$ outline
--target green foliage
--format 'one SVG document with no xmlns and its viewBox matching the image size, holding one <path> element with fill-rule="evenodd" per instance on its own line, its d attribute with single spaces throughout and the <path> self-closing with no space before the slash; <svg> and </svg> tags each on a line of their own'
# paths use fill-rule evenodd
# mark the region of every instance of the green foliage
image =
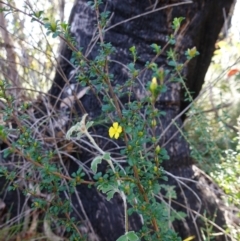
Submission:
<svg viewBox="0 0 240 241">
<path fill-rule="evenodd" d="M 233 203 L 239 207 L 239 163 L 238 157 L 239 149 L 239 124 L 237 120 L 240 114 L 239 109 L 239 69 L 240 65 L 238 53 L 240 49 L 239 41 L 236 37 L 231 29 L 227 38 L 218 42 L 217 49 L 214 54 L 202 91 L 197 100 L 193 105 L 189 113 L 189 117 L 185 124 L 187 138 L 191 146 L 192 155 L 198 162 L 202 169 L 212 176 L 227 195 L 226 199 L 228 203 Z"/>
<path fill-rule="evenodd" d="M 142 239 L 156 241 L 162 240 L 167 241 L 177 241 L 181 240 L 173 230 L 169 228 L 169 222 L 184 219 L 186 215 L 181 212 L 171 211 L 167 204 L 159 202 L 157 195 L 162 191 L 169 200 L 176 199 L 176 193 L 173 186 L 159 184 L 159 180 L 167 180 L 166 175 L 162 167 L 162 162 L 169 159 L 166 150 L 158 145 L 158 138 L 156 134 L 156 120 L 167 113 L 156 110 L 155 105 L 157 98 L 167 90 L 164 80 L 165 76 L 169 75 L 172 82 L 180 82 L 186 89 L 186 98 L 192 102 L 191 96 L 184 83 L 181 72 L 188 61 L 199 54 L 195 47 L 185 51 L 186 59 L 184 63 L 178 63 L 178 53 L 174 51 L 175 36 L 184 18 L 175 18 L 173 22 L 173 32 L 166 46 L 159 46 L 153 42 L 151 46 L 155 56 L 144 67 L 152 73 L 152 78 L 143 86 L 147 91 L 147 95 L 139 101 L 129 101 L 125 103 L 120 103 L 119 99 L 125 95 L 131 96 L 131 90 L 141 72 L 135 65 L 138 58 L 138 51 L 134 45 L 129 50 L 133 60 L 127 65 L 129 70 L 129 78 L 122 86 L 114 85 L 114 77 L 108 73 L 109 56 L 115 51 L 110 43 L 105 43 L 102 38 L 109 16 L 109 12 L 98 13 L 101 1 L 96 1 L 90 5 L 96 10 L 98 25 L 98 30 L 101 42 L 99 46 L 99 52 L 94 60 L 87 59 L 83 54 L 81 49 L 76 49 L 74 41 L 69 33 L 69 26 L 65 23 L 44 17 L 44 11 L 32 12 L 31 16 L 34 22 L 42 23 L 48 34 L 52 34 L 52 38 L 59 37 L 66 41 L 73 52 L 71 63 L 79 67 L 79 74 L 76 78 L 81 82 L 82 86 L 89 86 L 94 89 L 96 96 L 104 95 L 101 105 L 104 118 L 101 122 L 108 126 L 112 123 L 117 123 L 120 128 L 116 134 L 110 135 L 124 143 L 124 147 L 120 150 L 121 158 L 127 162 L 128 166 L 120 165 L 112 154 L 103 150 L 95 141 L 89 130 L 95 123 L 86 121 L 87 114 L 82 117 L 81 121 L 72 126 L 66 135 L 66 139 L 71 140 L 74 135 L 78 141 L 85 136 L 94 150 L 95 155 L 91 163 L 91 170 L 94 175 L 94 181 L 87 181 L 85 171 L 81 168 L 70 175 L 65 173 L 60 165 L 53 161 L 58 153 L 56 149 L 46 149 L 43 142 L 37 139 L 23 120 L 30 118 L 23 112 L 29 108 L 24 102 L 20 108 L 21 112 L 16 116 L 16 108 L 14 104 L 14 97 L 8 93 L 8 86 L 6 81 L 2 81 L 0 85 L 0 95 L 6 106 L 2 117 L 5 122 L 13 120 L 17 127 L 9 128 L 5 125 L 0 125 L 0 136 L 2 141 L 9 146 L 4 153 L 4 158 L 15 155 L 19 156 L 19 166 L 26 162 L 30 167 L 24 178 L 29 185 L 24 190 L 24 194 L 32 196 L 32 208 L 45 213 L 45 225 L 52 218 L 56 222 L 55 226 L 64 226 L 71 240 L 85 240 L 77 226 L 76 220 L 68 215 L 73 211 L 70 199 L 62 199 L 62 194 L 66 192 L 69 198 L 75 191 L 76 186 L 83 185 L 96 186 L 98 190 L 106 195 L 107 200 L 111 200 L 117 192 L 123 200 L 124 209 L 125 233 L 116 241 L 135 241 Z M 136 211 L 143 218 L 144 222 L 142 229 L 138 232 L 128 231 L 128 216 Z M 15 181 L 19 178 L 16 170 L 12 171 L 0 166 L 0 175 L 5 177 L 13 185 L 9 185 L 11 190 L 23 188 Z M 202 128 L 198 131 L 208 139 L 207 141 L 211 154 L 214 147 L 210 140 L 208 131 L 203 128 L 203 120 L 196 118 L 194 131 L 198 133 L 197 128 Z M 169 69 L 160 68 L 155 61 L 168 46 L 167 56 Z M 109 165 L 104 173 L 98 171 L 99 167 L 104 161 Z M 227 155 L 234 157 L 239 163 L 239 155 L 235 152 Z M 205 154 L 201 151 L 193 154 L 198 159 Z M 139 118 L 144 107 L 145 118 Z M 15 137 L 10 141 L 8 137 L 14 132 Z"/>
<path fill-rule="evenodd" d="M 237 146 L 236 151 L 230 150 L 232 149 L 228 150 L 225 151 L 225 155 L 223 155 L 221 164 L 217 164 L 217 168 L 216 171 L 212 171 L 211 175 L 213 176 L 215 180 L 216 180 L 227 195 L 227 202 L 229 203 L 233 203 L 237 206 L 240 207 L 239 203 L 240 199 L 240 178 L 239 180 L 240 172 L 240 119 L 238 119 L 238 135 L 235 139 L 237 143 Z"/>
</svg>

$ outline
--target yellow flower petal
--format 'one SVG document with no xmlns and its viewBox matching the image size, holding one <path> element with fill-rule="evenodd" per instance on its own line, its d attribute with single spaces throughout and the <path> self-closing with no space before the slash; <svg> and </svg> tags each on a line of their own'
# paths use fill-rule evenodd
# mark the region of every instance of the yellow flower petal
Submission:
<svg viewBox="0 0 240 241">
<path fill-rule="evenodd" d="M 118 139 L 120 134 L 116 132 L 115 135 L 115 139 Z"/>
<path fill-rule="evenodd" d="M 122 132 L 122 128 L 123 127 L 119 126 L 117 131 L 120 133 Z"/>
<path fill-rule="evenodd" d="M 115 133 L 114 129 L 115 128 L 111 127 L 110 126 L 109 133 L 110 138 L 114 138 L 113 137 Z"/>
<path fill-rule="evenodd" d="M 113 123 L 113 128 L 116 129 L 118 128 L 118 123 L 116 122 Z"/>
</svg>

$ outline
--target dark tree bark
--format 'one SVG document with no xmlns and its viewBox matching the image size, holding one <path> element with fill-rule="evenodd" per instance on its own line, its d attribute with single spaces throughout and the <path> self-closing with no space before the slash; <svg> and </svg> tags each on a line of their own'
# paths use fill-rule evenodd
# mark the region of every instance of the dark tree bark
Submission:
<svg viewBox="0 0 240 241">
<path fill-rule="evenodd" d="M 112 15 L 103 39 L 106 43 L 110 42 L 115 48 L 116 52 L 110 56 L 110 72 L 114 77 L 115 84 L 124 83 L 128 78 L 128 71 L 125 65 L 133 61 L 128 48 L 135 46 L 139 57 L 136 63 L 137 69 L 143 69 L 146 62 L 151 60 L 155 56 L 150 46 L 153 42 L 164 47 L 170 34 L 172 34 L 172 20 L 176 17 L 186 17 L 176 37 L 175 51 L 179 54 L 179 62 L 185 61 L 185 51 L 189 48 L 196 47 L 201 54 L 189 62 L 182 72 L 187 86 L 195 98 L 199 93 L 208 67 L 210 63 L 218 36 L 224 23 L 223 10 L 228 14 L 235 0 L 194 0 L 190 3 L 183 1 L 176 2 L 169 0 L 157 2 L 156 8 L 165 7 L 164 9 L 147 14 L 143 14 L 153 9 L 154 3 L 146 0 L 104 0 L 99 11 L 108 10 Z M 165 111 L 166 115 L 159 120 L 157 132 L 159 136 L 164 133 L 159 144 L 166 149 L 171 158 L 162 165 L 169 174 L 168 182 L 159 182 L 175 186 L 177 194 L 177 199 L 172 201 L 172 206 L 175 210 L 187 213 L 187 219 L 173 222 L 174 229 L 182 239 L 194 235 L 196 240 L 203 240 L 201 229 L 206 228 L 206 224 L 201 217 L 206 211 L 206 216 L 215 223 L 213 228 L 214 232 L 221 232 L 227 223 L 226 210 L 221 200 L 221 190 L 200 170 L 194 165 L 194 161 L 190 156 L 189 146 L 176 127 L 181 126 L 183 117 L 175 120 L 176 125 L 170 125 L 171 123 L 187 105 L 183 100 L 184 91 L 179 83 L 171 82 L 166 77 L 167 92 L 161 95 L 156 104 L 156 108 L 160 111 Z M 93 228 L 92 234 L 89 230 L 89 239 L 93 239 L 93 231 L 100 241 L 114 241 L 124 233 L 122 200 L 116 194 L 110 202 L 94 188 L 90 189 L 81 184 L 78 189 L 86 217 L 77 205 L 78 201 L 76 196 L 71 197 L 76 209 L 85 221 L 87 216 Z M 88 0 L 76 0 L 70 16 L 71 33 L 76 42 L 76 47 L 81 50 L 89 60 L 93 59 L 97 56 L 99 47 L 96 29 L 97 24 L 95 11 L 87 4 Z M 76 68 L 69 63 L 73 53 L 68 46 L 63 44 L 54 82 L 49 92 L 51 96 L 51 105 L 61 109 L 61 100 L 69 96 L 69 89 L 72 84 L 77 94 L 82 87 L 76 80 Z M 90 119 L 95 119 L 101 115 L 101 105 L 91 92 L 81 98 L 81 103 L 76 101 L 78 120 L 84 113 L 82 106 L 88 114 Z M 130 229 L 138 231 L 141 227 L 141 218 L 135 214 L 130 217 Z M 139 83 L 135 87 L 132 100 L 137 100 L 146 94 Z M 166 51 L 155 61 L 159 67 L 168 68 Z M 91 158 L 91 154 L 81 149 L 79 161 L 84 164 L 88 165 L 87 161 Z M 143 84 L 151 80 L 152 73 L 146 70 L 138 77 Z M 107 137 L 107 128 L 99 125 L 94 128 L 98 135 Z M 107 150 L 113 148 L 111 144 L 99 138 L 99 144 Z M 214 240 L 219 241 L 228 240 L 228 237 L 223 234 L 215 237 Z M 79 166 L 71 162 L 69 171 L 75 171 Z"/>
</svg>

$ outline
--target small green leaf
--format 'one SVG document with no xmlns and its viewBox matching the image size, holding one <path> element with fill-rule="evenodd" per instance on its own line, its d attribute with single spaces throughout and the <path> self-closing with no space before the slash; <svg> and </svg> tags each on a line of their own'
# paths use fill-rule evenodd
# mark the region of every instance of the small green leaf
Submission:
<svg viewBox="0 0 240 241">
<path fill-rule="evenodd" d="M 55 32 L 52 34 L 52 38 L 55 38 L 59 36 L 59 32 Z"/>
<path fill-rule="evenodd" d="M 154 44 L 151 45 L 151 47 L 152 47 L 154 52 L 157 54 L 159 54 L 161 50 L 161 47 L 154 43 Z"/>
<path fill-rule="evenodd" d="M 178 211 L 175 217 L 177 220 L 182 220 L 187 217 L 186 213 L 182 212 L 183 211 Z"/>
<path fill-rule="evenodd" d="M 153 188 L 154 195 L 155 194 L 159 194 L 160 192 L 161 187 L 158 183 L 154 183 Z"/>
<path fill-rule="evenodd" d="M 106 152 L 103 156 L 102 158 L 105 160 L 110 161 L 111 160 L 110 153 Z"/>
<path fill-rule="evenodd" d="M 128 67 L 130 71 L 130 72 L 134 72 L 135 70 L 135 64 L 134 63 L 130 63 L 129 62 Z"/>
<path fill-rule="evenodd" d="M 135 241 L 139 240 L 139 239 L 135 232 L 133 231 L 131 231 L 127 233 L 128 240 L 131 241 Z"/>
<path fill-rule="evenodd" d="M 111 191 L 110 191 L 106 193 L 107 195 L 107 200 L 110 201 L 113 197 L 116 192 L 117 191 L 113 190 Z"/>
<path fill-rule="evenodd" d="M 174 30 L 178 30 L 180 28 L 181 22 L 186 18 L 182 17 L 178 17 L 180 18 L 174 18 L 172 27 Z"/>
<path fill-rule="evenodd" d="M 132 126 L 128 126 L 125 128 L 125 132 L 129 134 L 132 133 L 132 129 L 133 130 Z"/>
<path fill-rule="evenodd" d="M 102 105 L 102 111 L 105 112 L 110 112 L 114 110 L 115 110 L 113 105 L 111 104 L 104 104 L 106 105 Z"/>
<path fill-rule="evenodd" d="M 95 175 L 97 172 L 97 165 L 100 164 L 101 164 L 103 157 L 102 156 L 99 156 L 95 157 L 91 163 L 91 168 Z"/>
<path fill-rule="evenodd" d="M 130 47 L 129 49 L 131 53 L 135 53 L 136 51 L 136 47 L 134 46 Z"/>
<path fill-rule="evenodd" d="M 60 24 L 61 28 L 65 31 L 67 31 L 67 29 L 69 26 L 67 23 L 63 22 L 61 23 Z"/>
<path fill-rule="evenodd" d="M 112 185 L 104 184 L 105 185 L 100 185 L 99 184 L 98 189 L 107 195 L 107 199 L 109 202 L 111 198 L 112 199 L 115 193 L 120 191 L 118 189 L 117 187 L 116 189 L 116 187 Z"/>
<path fill-rule="evenodd" d="M 38 11 L 32 14 L 35 16 L 35 17 L 40 19 L 41 15 L 45 12 L 41 11 Z"/>
<path fill-rule="evenodd" d="M 94 122 L 92 121 L 88 121 L 86 124 L 86 128 L 88 129 L 92 126 Z"/>
<path fill-rule="evenodd" d="M 133 46 L 130 48 L 129 49 L 134 59 L 134 62 L 136 62 L 137 57 L 137 53 L 136 48 L 137 47 Z"/>
<path fill-rule="evenodd" d="M 128 232 L 118 238 L 117 241 L 138 241 L 139 239 L 139 238 L 134 231 L 129 231 L 131 232 Z"/>
<path fill-rule="evenodd" d="M 177 66 L 177 62 L 172 60 L 168 62 L 168 65 L 171 66 L 176 67 Z"/>
<path fill-rule="evenodd" d="M 125 235 L 123 235 L 119 237 L 116 241 L 128 241 L 128 237 Z"/>
</svg>

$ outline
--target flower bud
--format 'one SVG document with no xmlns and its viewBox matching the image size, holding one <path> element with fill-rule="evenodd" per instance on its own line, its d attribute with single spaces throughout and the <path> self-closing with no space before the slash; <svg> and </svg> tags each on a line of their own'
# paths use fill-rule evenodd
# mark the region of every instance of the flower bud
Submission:
<svg viewBox="0 0 240 241">
<path fill-rule="evenodd" d="M 158 85 L 156 77 L 154 77 L 153 76 L 152 81 L 150 85 L 150 92 L 154 95 L 157 89 Z"/>
<path fill-rule="evenodd" d="M 196 47 L 191 48 L 193 49 L 189 49 L 188 48 L 187 53 L 190 58 L 192 58 L 199 54 L 196 48 Z"/>
<path fill-rule="evenodd" d="M 156 127 L 157 123 L 155 117 L 151 122 L 151 126 L 154 127 Z"/>
<path fill-rule="evenodd" d="M 160 153 L 161 149 L 159 145 L 157 145 L 155 149 L 155 153 L 158 154 Z"/>
</svg>

